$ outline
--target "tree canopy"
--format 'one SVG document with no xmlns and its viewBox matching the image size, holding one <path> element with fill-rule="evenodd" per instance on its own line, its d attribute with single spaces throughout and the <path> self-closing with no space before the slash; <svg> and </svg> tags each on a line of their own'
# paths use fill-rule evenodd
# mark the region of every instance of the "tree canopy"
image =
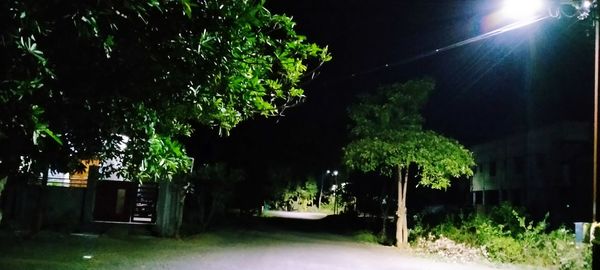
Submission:
<svg viewBox="0 0 600 270">
<path fill-rule="evenodd" d="M 434 88 L 434 82 L 429 79 L 421 79 L 380 87 L 375 94 L 361 97 L 358 103 L 350 108 L 350 118 L 355 124 L 350 132 L 355 139 L 344 149 L 344 162 L 351 169 L 366 172 L 376 171 L 382 174 L 390 176 L 399 168 L 403 169 L 413 165 L 418 167 L 419 180 L 418 184 L 437 189 L 448 188 L 451 178 L 472 174 L 471 167 L 474 163 L 471 153 L 458 142 L 431 131 L 422 129 L 423 121 L 420 111 Z"/>
<path fill-rule="evenodd" d="M 303 100 L 304 93 L 300 86 L 323 63 L 330 59 L 327 49 L 308 42 L 294 30 L 294 23 L 290 17 L 270 13 L 263 5 L 264 1 L 240 0 L 222 1 L 216 0 L 62 1 L 11 1 L 0 2 L 0 144 L 4 149 L 1 160 L 3 174 L 24 163 L 22 159 L 36 161 L 57 170 L 68 171 L 76 167 L 81 159 L 93 158 L 122 160 L 121 174 L 131 179 L 150 180 L 169 177 L 188 168 L 189 160 L 178 139 L 192 133 L 194 123 L 210 126 L 225 134 L 240 122 L 255 116 L 273 116 Z"/>
<path fill-rule="evenodd" d="M 451 179 L 472 174 L 470 167 L 474 165 L 472 157 L 469 151 L 455 141 L 444 137 L 432 131 L 404 131 L 394 137 L 386 139 L 377 138 L 369 139 L 360 139 L 349 144 L 345 150 L 345 163 L 352 169 L 364 172 L 377 171 L 385 175 L 391 176 L 399 168 L 404 169 L 412 165 L 416 165 L 419 178 L 418 185 L 439 189 L 449 188 Z"/>
<path fill-rule="evenodd" d="M 426 102 L 435 85 L 433 81 L 428 79 L 421 79 L 381 87 L 375 94 L 362 97 L 357 104 L 350 108 L 350 118 L 356 123 L 351 132 L 354 138 L 344 149 L 344 162 L 350 169 L 365 172 L 375 171 L 388 176 L 397 176 L 398 192 L 398 200 L 396 241 L 399 246 L 407 243 L 408 239 L 406 200 L 407 187 L 412 168 L 417 168 L 413 172 L 417 179 L 416 184 L 436 189 L 444 189 L 451 185 L 451 179 L 463 175 L 469 176 L 473 174 L 474 160 L 471 153 L 458 142 L 431 131 L 422 129 L 424 120 L 420 113 L 421 108 Z"/>
</svg>

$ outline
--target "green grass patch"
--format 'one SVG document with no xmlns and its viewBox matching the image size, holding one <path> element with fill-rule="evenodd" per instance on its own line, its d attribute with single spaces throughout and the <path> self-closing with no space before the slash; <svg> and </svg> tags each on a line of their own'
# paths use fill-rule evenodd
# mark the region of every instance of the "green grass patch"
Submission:
<svg viewBox="0 0 600 270">
<path fill-rule="evenodd" d="M 369 231 L 363 231 L 365 230 L 356 232 L 352 235 L 355 240 L 359 242 L 376 244 L 380 242 L 380 239 L 376 235 Z"/>
<path fill-rule="evenodd" d="M 224 249 L 234 248 L 260 248 L 298 243 L 337 242 L 341 243 L 354 242 L 372 242 L 371 236 L 366 232 L 357 234 L 355 238 L 348 235 L 339 235 L 324 233 L 310 233 L 270 229 L 262 230 L 249 230 L 233 228 L 195 235 L 179 239 L 131 236 L 123 234 L 107 234 L 96 237 L 86 237 L 43 232 L 31 239 L 27 239 L 0 233 L 0 269 L 128 269 L 159 268 L 166 263 Z M 84 258 L 87 254 L 91 259 Z"/>
<path fill-rule="evenodd" d="M 27 240 L 12 236 L 3 236 L 0 245 L 0 269 L 119 269 L 138 268 L 195 251 L 205 251 L 216 245 L 225 245 L 230 242 L 233 236 L 217 233 L 201 235 L 183 239 L 174 239 L 147 237 L 123 236 L 117 238 L 109 236 L 89 237 L 75 236 L 43 232 L 32 239 Z M 92 256 L 87 259 L 83 256 Z"/>
</svg>

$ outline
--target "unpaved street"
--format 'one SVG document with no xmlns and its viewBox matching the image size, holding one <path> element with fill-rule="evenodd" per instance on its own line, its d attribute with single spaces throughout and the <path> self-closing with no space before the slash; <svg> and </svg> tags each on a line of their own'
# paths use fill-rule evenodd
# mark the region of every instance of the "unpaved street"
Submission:
<svg viewBox="0 0 600 270">
<path fill-rule="evenodd" d="M 204 253 L 192 254 L 185 254 L 157 264 L 140 266 L 143 269 L 182 269 L 225 270 L 230 269 L 259 270 L 274 269 L 272 270 L 295 269 L 326 270 L 346 270 L 353 269 L 357 270 L 414 269 L 500 269 L 496 266 L 483 264 L 460 264 L 419 256 L 391 247 L 357 243 L 343 237 L 318 233 L 290 232 L 251 232 L 257 241 L 245 241 L 241 243 L 236 243 L 223 247 L 216 247 L 212 250 Z"/>
</svg>

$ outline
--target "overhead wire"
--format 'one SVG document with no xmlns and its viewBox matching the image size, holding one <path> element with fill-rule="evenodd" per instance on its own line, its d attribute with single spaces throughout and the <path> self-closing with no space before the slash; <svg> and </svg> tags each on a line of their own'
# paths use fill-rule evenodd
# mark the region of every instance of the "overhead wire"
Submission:
<svg viewBox="0 0 600 270">
<path fill-rule="evenodd" d="M 350 77 L 356 77 L 376 72 L 385 69 L 406 64 L 425 58 L 447 51 L 489 38 L 536 23 L 551 17 L 551 15 L 547 15 L 513 23 L 491 31 L 483 34 L 442 47 L 425 52 L 402 60 L 391 63 L 387 63 L 376 67 L 359 72 L 354 73 L 346 77 L 346 79 Z"/>
</svg>

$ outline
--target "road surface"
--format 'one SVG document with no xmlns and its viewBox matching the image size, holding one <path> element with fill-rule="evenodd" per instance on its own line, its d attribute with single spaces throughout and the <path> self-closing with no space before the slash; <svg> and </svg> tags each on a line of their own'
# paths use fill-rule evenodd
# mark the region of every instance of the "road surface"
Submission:
<svg viewBox="0 0 600 270">
<path fill-rule="evenodd" d="M 381 245 L 358 242 L 351 237 L 322 232 L 282 229 L 278 227 L 265 230 L 251 230 L 243 232 L 244 237 L 224 246 L 218 246 L 202 252 L 191 254 L 185 254 L 151 265 L 140 266 L 144 269 L 176 269 L 231 270 L 237 269 L 250 270 L 284 270 L 288 269 L 325 270 L 389 270 L 393 269 L 406 270 L 422 269 L 427 270 L 444 269 L 442 270 L 461 269 L 483 270 L 488 269 L 521 269 L 517 267 L 490 265 L 486 263 L 476 263 L 460 264 L 429 257 L 415 255 L 409 251 Z"/>
</svg>

